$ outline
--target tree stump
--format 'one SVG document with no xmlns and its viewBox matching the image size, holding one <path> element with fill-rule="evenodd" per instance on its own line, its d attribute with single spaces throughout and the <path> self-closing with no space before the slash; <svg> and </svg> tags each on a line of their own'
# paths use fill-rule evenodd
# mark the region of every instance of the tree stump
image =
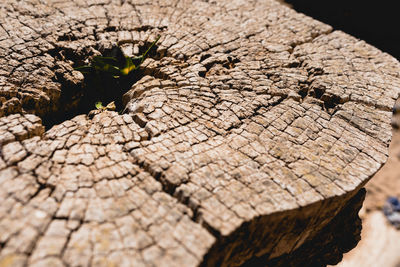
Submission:
<svg viewBox="0 0 400 267">
<path fill-rule="evenodd" d="M 334 264 L 340 261 L 342 254 L 355 246 L 359 238 L 360 222 L 357 213 L 362 204 L 365 184 L 386 160 L 391 136 L 391 110 L 399 91 L 400 64 L 390 56 L 363 42 L 271 0 L 172 1 L 120 0 L 25 0 L 2 0 L 0 9 L 0 266 L 294 266 Z M 74 68 L 96 55 L 104 55 L 116 44 L 129 56 L 140 54 L 158 35 L 162 35 L 155 51 L 144 62 L 136 82 L 125 92 L 111 92 L 124 109 L 124 114 L 108 111 L 87 115 L 98 95 L 85 91 L 85 77 Z"/>
</svg>

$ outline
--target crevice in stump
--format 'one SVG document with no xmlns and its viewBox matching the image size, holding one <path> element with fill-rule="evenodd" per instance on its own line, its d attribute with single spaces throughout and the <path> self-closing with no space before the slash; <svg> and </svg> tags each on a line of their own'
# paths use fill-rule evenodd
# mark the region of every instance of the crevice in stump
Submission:
<svg viewBox="0 0 400 267">
<path fill-rule="evenodd" d="M 128 75 L 117 78 L 97 75 L 85 75 L 82 80 L 80 71 L 70 69 L 88 64 L 94 56 L 99 54 L 104 57 L 110 57 L 114 55 L 116 50 L 121 48 L 114 46 L 110 48 L 105 48 L 99 47 L 82 49 L 80 54 L 67 48 L 59 47 L 47 52 L 55 59 L 56 67 L 54 81 L 60 83 L 61 94 L 55 108 L 56 112 L 46 114 L 42 117 L 43 125 L 48 129 L 54 126 L 81 114 L 86 114 L 95 109 L 95 103 L 99 101 L 103 103 L 104 106 L 113 101 L 116 107 L 116 111 L 123 112 L 124 108 L 122 97 L 133 85 L 143 77 L 148 74 L 154 72 L 154 70 L 148 70 L 144 67 L 140 67 Z M 148 57 L 158 60 L 163 56 L 155 52 L 159 46 L 155 45 L 148 54 Z M 142 54 L 148 48 L 151 43 L 147 42 L 139 48 L 139 54 Z"/>
</svg>

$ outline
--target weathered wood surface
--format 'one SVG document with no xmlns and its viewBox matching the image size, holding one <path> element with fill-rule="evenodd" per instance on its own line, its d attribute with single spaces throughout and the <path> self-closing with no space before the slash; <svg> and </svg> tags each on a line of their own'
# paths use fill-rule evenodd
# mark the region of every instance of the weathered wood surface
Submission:
<svg viewBox="0 0 400 267">
<path fill-rule="evenodd" d="M 156 266 L 239 265 L 259 258 L 271 262 L 295 251 L 311 251 L 309 263 L 324 254 L 324 242 L 335 240 L 334 230 L 353 223 L 362 199 L 357 192 L 386 160 L 391 134 L 390 128 L 391 108 L 398 93 L 400 65 L 396 60 L 365 43 L 272 1 L 144 1 L 84 1 L 2 0 L 0 6 L 0 266 Z M 80 115 L 45 131 L 39 116 L 46 122 L 54 114 L 69 111 L 64 96 L 68 90 L 81 88 L 83 76 L 72 68 L 73 60 L 82 60 L 119 42 L 129 55 L 148 45 L 159 33 L 161 37 L 156 56 L 144 62 L 144 75 L 123 98 L 127 108 L 125 115 L 107 111 L 91 117 Z M 307 250 L 322 233 L 332 236 Z"/>
</svg>

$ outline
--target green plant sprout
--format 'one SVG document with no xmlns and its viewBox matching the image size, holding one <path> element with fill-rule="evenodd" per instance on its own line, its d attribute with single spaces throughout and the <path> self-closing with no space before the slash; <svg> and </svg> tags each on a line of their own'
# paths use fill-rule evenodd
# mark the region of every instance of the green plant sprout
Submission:
<svg viewBox="0 0 400 267">
<path fill-rule="evenodd" d="M 159 40 L 161 36 L 159 35 L 156 39 L 148 48 L 142 55 L 135 57 L 131 57 L 122 55 L 122 60 L 118 60 L 117 57 L 109 57 L 97 56 L 93 57 L 91 64 L 86 66 L 78 67 L 74 69 L 77 70 L 84 74 L 90 74 L 94 72 L 111 74 L 115 78 L 120 78 L 118 77 L 129 75 L 132 71 L 137 70 L 146 58 L 148 53 L 151 49 Z"/>
<path fill-rule="evenodd" d="M 161 36 L 159 34 L 157 37 L 142 55 L 133 57 L 126 56 L 119 47 L 115 47 L 111 52 L 112 56 L 94 56 L 89 65 L 73 68 L 85 75 L 88 90 L 91 90 L 94 95 L 98 95 L 108 102 L 112 100 L 113 96 L 122 94 L 123 88 L 128 88 L 137 78 L 136 72 L 147 57 L 149 52 L 159 40 Z M 115 110 L 116 108 L 114 102 L 110 103 L 105 107 L 103 107 L 102 102 L 98 101 L 95 104 L 95 108 L 101 111 L 108 110 Z M 121 104 L 117 100 L 117 106 Z M 109 106 L 112 103 L 113 107 Z"/>
<path fill-rule="evenodd" d="M 116 108 L 114 101 L 110 102 L 107 106 L 104 107 L 101 101 L 99 101 L 95 103 L 95 105 L 96 109 L 101 111 L 108 110 L 114 111 Z"/>
</svg>

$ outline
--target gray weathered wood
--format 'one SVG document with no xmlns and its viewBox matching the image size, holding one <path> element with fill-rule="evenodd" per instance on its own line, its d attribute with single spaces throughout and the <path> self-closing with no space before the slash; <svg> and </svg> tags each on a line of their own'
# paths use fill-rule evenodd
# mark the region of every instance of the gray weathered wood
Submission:
<svg viewBox="0 0 400 267">
<path fill-rule="evenodd" d="M 387 159 L 387 148 L 391 138 L 390 124 L 391 109 L 400 89 L 400 64 L 392 57 L 361 41 L 270 0 L 250 1 L 240 0 L 204 1 L 101 1 L 4 0 L 0 7 L 0 266 L 155 266 L 240 265 L 258 256 L 270 261 L 302 249 L 326 229 L 340 229 L 340 224 L 350 224 L 356 219 L 360 201 L 351 205 L 362 187 Z M 161 37 L 157 50 L 158 55 L 143 62 L 144 75 L 123 97 L 127 114 L 106 111 L 91 117 L 82 114 L 45 131 L 40 118 L 46 120 L 62 108 L 69 109 L 60 99 L 64 91 L 82 86 L 83 74 L 73 70 L 73 60 L 83 60 L 119 43 L 128 55 L 132 55 L 155 39 L 159 33 Z M 355 206 L 351 216 L 346 215 L 350 205 Z M 314 258 L 323 246 L 317 243 Z"/>
</svg>

